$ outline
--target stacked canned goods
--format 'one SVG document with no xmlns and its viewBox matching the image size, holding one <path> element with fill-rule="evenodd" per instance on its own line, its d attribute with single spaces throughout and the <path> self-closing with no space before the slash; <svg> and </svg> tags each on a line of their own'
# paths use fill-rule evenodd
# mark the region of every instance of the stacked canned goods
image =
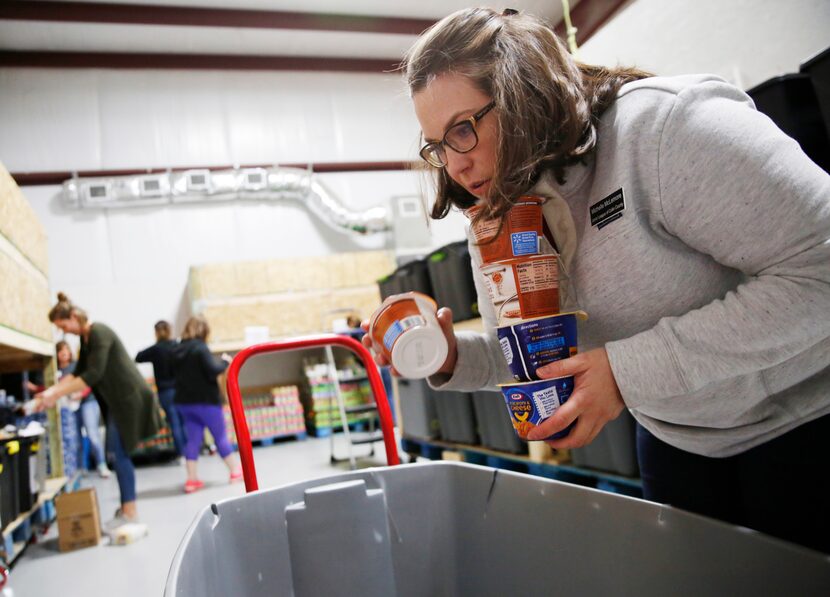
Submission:
<svg viewBox="0 0 830 597">
<path fill-rule="evenodd" d="M 588 318 L 583 311 L 560 313 L 559 258 L 543 233 L 542 198 L 523 195 L 502 220 L 477 219 L 472 223 L 472 232 L 481 257 L 481 272 L 496 314 L 499 340 L 507 363 L 517 383 L 500 385 L 513 426 L 520 438 L 526 440 L 531 429 L 552 415 L 570 397 L 574 383 L 573 376 L 540 380 L 535 370 L 549 363 L 577 354 L 577 319 Z M 478 206 L 468 209 L 466 215 L 472 220 L 480 210 Z M 568 428 L 546 439 L 564 437 L 569 432 Z"/>
</svg>

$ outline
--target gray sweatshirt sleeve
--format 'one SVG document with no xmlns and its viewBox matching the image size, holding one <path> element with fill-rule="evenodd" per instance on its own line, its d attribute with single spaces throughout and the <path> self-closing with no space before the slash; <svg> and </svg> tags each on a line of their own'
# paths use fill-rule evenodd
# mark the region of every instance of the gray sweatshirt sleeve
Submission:
<svg viewBox="0 0 830 597">
<path fill-rule="evenodd" d="M 783 134 L 766 116 L 754 110 L 748 97 L 727 84 L 712 81 L 680 91 L 664 124 L 657 163 L 660 199 L 666 231 L 683 241 L 690 249 L 709 255 L 719 263 L 743 272 L 745 281 L 719 299 L 683 315 L 661 319 L 652 329 L 606 345 L 616 381 L 629 408 L 668 397 L 692 393 L 711 383 L 772 367 L 795 357 L 830 337 L 830 177 L 806 156 L 795 141 Z M 815 372 L 804 371 L 803 378 Z"/>
<path fill-rule="evenodd" d="M 496 331 L 497 319 L 493 304 L 488 295 L 480 270 L 481 262 L 478 250 L 469 238 L 468 230 L 468 244 L 470 251 L 473 274 L 479 309 L 486 333 L 462 332 L 457 333 L 458 349 L 458 360 L 452 376 L 438 374 L 427 379 L 432 388 L 442 390 L 475 391 L 483 389 L 496 389 L 496 384 L 509 382 L 512 378 L 499 344 Z"/>
</svg>

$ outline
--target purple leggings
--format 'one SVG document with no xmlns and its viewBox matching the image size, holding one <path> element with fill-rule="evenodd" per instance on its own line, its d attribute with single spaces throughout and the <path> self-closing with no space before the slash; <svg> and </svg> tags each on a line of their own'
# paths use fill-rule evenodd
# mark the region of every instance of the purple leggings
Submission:
<svg viewBox="0 0 830 597">
<path fill-rule="evenodd" d="M 197 460 L 204 436 L 204 428 L 207 427 L 213 437 L 220 456 L 225 459 L 233 450 L 227 438 L 224 418 L 221 406 L 208 404 L 177 404 L 176 407 L 183 420 L 185 429 L 186 439 L 184 454 L 186 460 Z"/>
</svg>

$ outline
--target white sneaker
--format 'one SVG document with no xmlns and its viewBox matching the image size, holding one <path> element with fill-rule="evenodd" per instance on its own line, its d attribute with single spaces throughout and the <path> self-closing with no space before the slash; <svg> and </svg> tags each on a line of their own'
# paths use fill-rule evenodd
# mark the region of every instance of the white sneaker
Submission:
<svg viewBox="0 0 830 597">
<path fill-rule="evenodd" d="M 108 478 L 112 475 L 111 474 L 106 464 L 104 463 L 100 463 L 97 468 L 98 473 L 101 478 Z"/>
<path fill-rule="evenodd" d="M 127 545 L 139 540 L 148 535 L 148 525 L 135 522 L 128 522 L 110 533 L 111 542 L 116 545 Z"/>
<path fill-rule="evenodd" d="M 131 524 L 139 522 L 137 517 L 133 518 L 129 518 L 124 515 L 122 509 L 118 508 L 115 513 L 114 518 L 103 525 L 103 533 L 111 535 L 119 528 L 127 524 Z"/>
</svg>

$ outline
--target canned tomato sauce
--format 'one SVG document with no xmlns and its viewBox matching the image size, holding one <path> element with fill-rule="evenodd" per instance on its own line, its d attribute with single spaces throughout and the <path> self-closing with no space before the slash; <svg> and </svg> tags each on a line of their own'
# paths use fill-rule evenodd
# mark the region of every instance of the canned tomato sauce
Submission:
<svg viewBox="0 0 830 597">
<path fill-rule="evenodd" d="M 414 379 L 424 378 L 435 373 L 446 360 L 448 352 L 447 342 L 436 316 L 437 303 L 430 297 L 416 291 L 388 297 L 371 318 L 368 332 L 376 351 L 382 353 L 402 376 Z"/>
<path fill-rule="evenodd" d="M 489 295 L 497 314 L 499 326 L 509 325 L 522 320 L 548 316 L 559 313 L 559 291 L 558 258 L 554 255 L 535 255 L 529 257 L 513 259 L 506 262 L 482 266 L 481 271 Z"/>
<path fill-rule="evenodd" d="M 542 237 L 542 199 L 534 196 L 521 196 L 502 220 L 480 220 L 472 225 L 472 232 L 483 264 L 490 264 L 525 256 L 538 254 L 540 250 L 540 237 Z M 471 220 L 482 208 L 477 205 L 467 209 L 465 213 Z"/>
</svg>

